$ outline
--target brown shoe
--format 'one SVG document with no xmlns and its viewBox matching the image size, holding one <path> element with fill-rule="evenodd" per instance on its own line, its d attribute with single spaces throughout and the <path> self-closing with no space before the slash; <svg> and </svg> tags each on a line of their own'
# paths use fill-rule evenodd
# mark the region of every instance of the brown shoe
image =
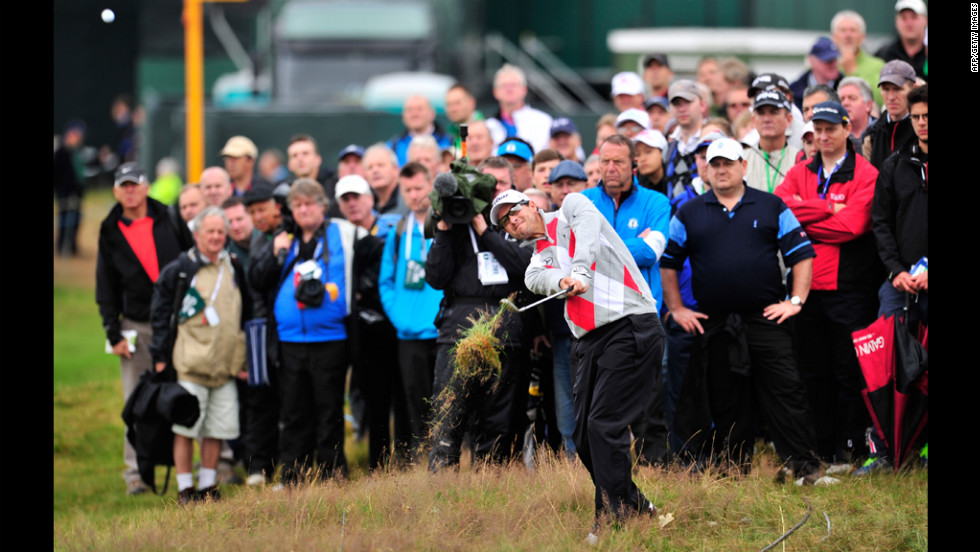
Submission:
<svg viewBox="0 0 980 552">
<path fill-rule="evenodd" d="M 186 506 L 190 504 L 194 501 L 198 499 L 196 491 L 192 488 L 187 488 L 182 490 L 178 491 L 177 498 L 178 505 L 182 506 Z"/>
<path fill-rule="evenodd" d="M 221 495 L 218 489 L 217 485 L 213 485 L 207 488 L 198 490 L 196 499 L 203 502 L 214 501 L 221 500 Z"/>
</svg>

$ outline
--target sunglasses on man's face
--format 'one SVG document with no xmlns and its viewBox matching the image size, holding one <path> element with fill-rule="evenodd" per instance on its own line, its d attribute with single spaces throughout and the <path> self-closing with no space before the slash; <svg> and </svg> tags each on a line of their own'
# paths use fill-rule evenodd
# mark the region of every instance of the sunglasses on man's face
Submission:
<svg viewBox="0 0 980 552">
<path fill-rule="evenodd" d="M 519 212 L 527 202 L 522 202 L 517 204 L 507 211 L 505 215 L 499 219 L 498 224 L 501 228 L 505 228 L 509 221 L 510 216 Z"/>
</svg>

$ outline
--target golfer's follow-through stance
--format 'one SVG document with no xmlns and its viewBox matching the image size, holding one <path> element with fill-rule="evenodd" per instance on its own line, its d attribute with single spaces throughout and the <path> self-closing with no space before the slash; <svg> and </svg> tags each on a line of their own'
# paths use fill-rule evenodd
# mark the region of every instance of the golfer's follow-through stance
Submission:
<svg viewBox="0 0 980 552">
<path fill-rule="evenodd" d="M 646 407 L 655 384 L 655 372 L 661 365 L 664 346 L 664 334 L 657 313 L 657 305 L 631 254 L 614 229 L 592 203 L 580 193 L 569 193 L 559 210 L 546 213 L 535 208 L 526 194 L 509 189 L 495 198 L 490 215 L 492 222 L 535 249 L 524 278 L 528 289 L 544 296 L 568 288 L 565 318 L 575 338 L 571 355 L 575 420 L 574 442 L 581 460 L 590 473 L 595 487 L 596 530 L 604 519 L 621 520 L 629 515 L 642 514 L 656 515 L 657 509 L 638 489 L 632 479 L 631 468 L 629 420 L 638 419 Z"/>
</svg>

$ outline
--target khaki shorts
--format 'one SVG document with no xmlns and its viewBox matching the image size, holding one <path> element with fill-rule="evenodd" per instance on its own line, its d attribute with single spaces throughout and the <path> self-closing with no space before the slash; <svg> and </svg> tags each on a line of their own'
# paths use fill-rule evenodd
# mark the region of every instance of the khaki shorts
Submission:
<svg viewBox="0 0 980 552">
<path fill-rule="evenodd" d="M 208 438 L 227 440 L 238 438 L 240 433 L 239 422 L 239 406 L 236 383 L 233 379 L 220 387 L 212 388 L 187 381 L 177 381 L 180 385 L 198 398 L 201 413 L 196 423 L 190 428 L 176 424 L 172 425 L 172 431 L 176 434 L 193 439 Z"/>
</svg>

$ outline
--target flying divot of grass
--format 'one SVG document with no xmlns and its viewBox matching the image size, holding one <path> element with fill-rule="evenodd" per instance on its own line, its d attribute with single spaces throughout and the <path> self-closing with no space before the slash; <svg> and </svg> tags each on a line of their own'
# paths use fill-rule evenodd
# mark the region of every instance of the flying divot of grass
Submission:
<svg viewBox="0 0 980 552">
<path fill-rule="evenodd" d="M 447 422 L 451 428 L 459 423 L 461 417 L 464 413 L 464 403 L 471 393 L 483 387 L 489 381 L 494 380 L 493 386 L 488 391 L 492 393 L 498 384 L 501 370 L 500 353 L 502 349 L 501 339 L 497 334 L 507 310 L 499 307 L 494 314 L 491 309 L 478 311 L 478 317 L 469 316 L 471 326 L 462 332 L 462 336 L 450 350 L 454 360 L 453 376 L 434 401 L 435 410 L 430 427 L 430 438 L 436 438 Z M 513 294 L 508 298 L 512 301 L 517 294 Z"/>
</svg>

